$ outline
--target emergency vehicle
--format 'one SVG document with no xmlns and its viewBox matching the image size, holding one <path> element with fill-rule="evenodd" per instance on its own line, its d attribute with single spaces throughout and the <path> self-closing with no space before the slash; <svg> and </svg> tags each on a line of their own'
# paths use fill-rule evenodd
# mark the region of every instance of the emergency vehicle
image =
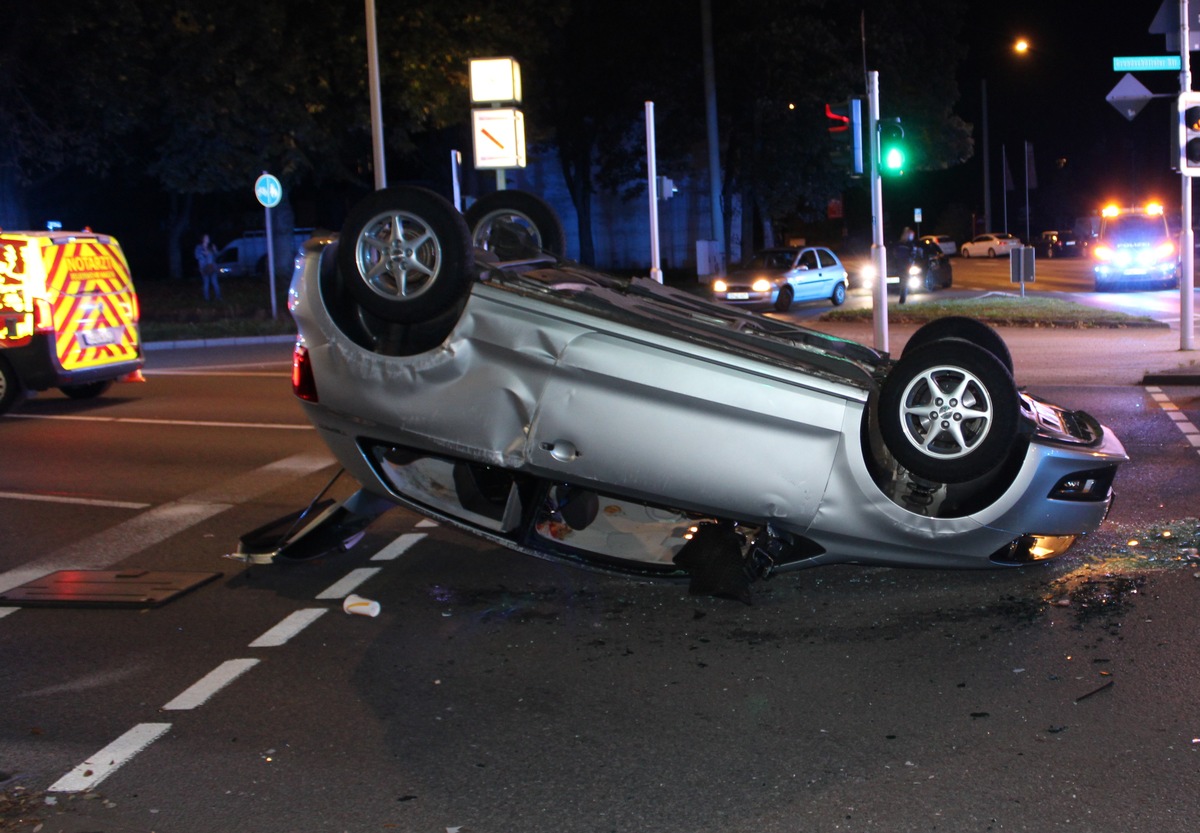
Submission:
<svg viewBox="0 0 1200 833">
<path fill-rule="evenodd" d="M 56 387 L 72 398 L 85 399 L 101 395 L 117 379 L 139 377 L 143 361 L 138 324 L 139 305 L 125 256 L 116 238 L 87 231 L 0 231 L 0 414 L 10 409 L 31 392 Z"/>
<path fill-rule="evenodd" d="M 1122 207 L 1110 204 L 1103 208 L 1098 238 L 1091 248 L 1094 263 L 1095 289 L 1101 291 L 1119 285 L 1136 286 L 1161 285 L 1173 288 L 1178 285 L 1179 267 L 1178 247 L 1168 228 L 1162 204 L 1151 202 L 1144 206 Z"/>
</svg>

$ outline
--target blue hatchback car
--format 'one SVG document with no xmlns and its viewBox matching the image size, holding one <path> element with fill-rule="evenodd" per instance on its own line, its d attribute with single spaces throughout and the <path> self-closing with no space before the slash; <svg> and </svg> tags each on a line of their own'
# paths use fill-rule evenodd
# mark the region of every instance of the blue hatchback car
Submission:
<svg viewBox="0 0 1200 833">
<path fill-rule="evenodd" d="M 764 249 L 726 277 L 713 280 L 712 293 L 715 300 L 738 304 L 773 304 L 777 311 L 786 311 L 794 301 L 828 300 L 836 307 L 845 301 L 848 279 L 848 275 L 842 263 L 833 252 L 825 247 L 785 247 Z"/>
</svg>

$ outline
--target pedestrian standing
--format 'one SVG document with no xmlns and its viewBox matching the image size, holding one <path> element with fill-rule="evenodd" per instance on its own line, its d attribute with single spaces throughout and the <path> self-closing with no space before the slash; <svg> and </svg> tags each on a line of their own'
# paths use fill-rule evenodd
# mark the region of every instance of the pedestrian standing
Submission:
<svg viewBox="0 0 1200 833">
<path fill-rule="evenodd" d="M 895 250 L 897 267 L 899 278 L 899 303 L 904 305 L 908 292 L 908 284 L 910 277 L 910 268 L 913 264 L 916 256 L 915 234 L 912 228 L 906 226 L 901 233 L 899 242 Z"/>
<path fill-rule="evenodd" d="M 203 295 L 205 301 L 210 300 L 210 292 L 217 301 L 222 301 L 218 277 L 219 275 L 215 260 L 216 256 L 216 248 L 211 242 L 208 234 L 204 234 L 200 242 L 195 249 L 195 257 L 198 263 L 202 281 Z"/>
</svg>

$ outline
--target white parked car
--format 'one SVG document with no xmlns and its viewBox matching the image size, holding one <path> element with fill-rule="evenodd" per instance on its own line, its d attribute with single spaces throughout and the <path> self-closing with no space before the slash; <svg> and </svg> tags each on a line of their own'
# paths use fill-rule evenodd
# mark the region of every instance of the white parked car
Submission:
<svg viewBox="0 0 1200 833">
<path fill-rule="evenodd" d="M 935 234 L 930 235 L 925 235 L 919 238 L 920 242 L 938 246 L 944 255 L 951 256 L 957 254 L 957 245 L 953 238 L 947 235 Z"/>
<path fill-rule="evenodd" d="M 1022 246 L 1021 240 L 1010 233 L 988 232 L 977 236 L 961 246 L 961 255 L 966 258 L 973 257 L 989 257 L 1008 256 L 1016 249 Z"/>
</svg>

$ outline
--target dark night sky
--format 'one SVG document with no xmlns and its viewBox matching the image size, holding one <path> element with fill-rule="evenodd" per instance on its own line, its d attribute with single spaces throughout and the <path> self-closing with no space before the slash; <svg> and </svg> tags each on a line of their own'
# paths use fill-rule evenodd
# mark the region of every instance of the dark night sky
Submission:
<svg viewBox="0 0 1200 833">
<path fill-rule="evenodd" d="M 1181 180 L 1169 168 L 1169 121 L 1175 105 L 1167 98 L 1152 100 L 1132 122 L 1104 99 L 1125 73 L 1112 70 L 1113 56 L 1167 55 L 1165 36 L 1148 33 L 1161 0 L 1079 2 L 1019 0 L 1003 4 L 974 3 L 968 15 L 967 36 L 970 52 L 958 79 L 962 98 L 957 109 L 962 117 L 975 125 L 978 154 L 981 80 L 986 78 L 994 195 L 998 194 L 1000 148 L 1005 145 L 1019 191 L 1022 187 L 1021 154 L 1025 139 L 1033 143 L 1040 185 L 1067 184 L 1083 193 L 1082 201 L 1113 199 L 1140 202 L 1153 196 L 1178 206 Z M 1139 72 L 1134 76 L 1155 93 L 1173 94 L 1179 91 L 1179 72 Z M 1020 35 L 1032 43 L 1031 52 L 1019 57 L 1010 47 Z"/>
</svg>

